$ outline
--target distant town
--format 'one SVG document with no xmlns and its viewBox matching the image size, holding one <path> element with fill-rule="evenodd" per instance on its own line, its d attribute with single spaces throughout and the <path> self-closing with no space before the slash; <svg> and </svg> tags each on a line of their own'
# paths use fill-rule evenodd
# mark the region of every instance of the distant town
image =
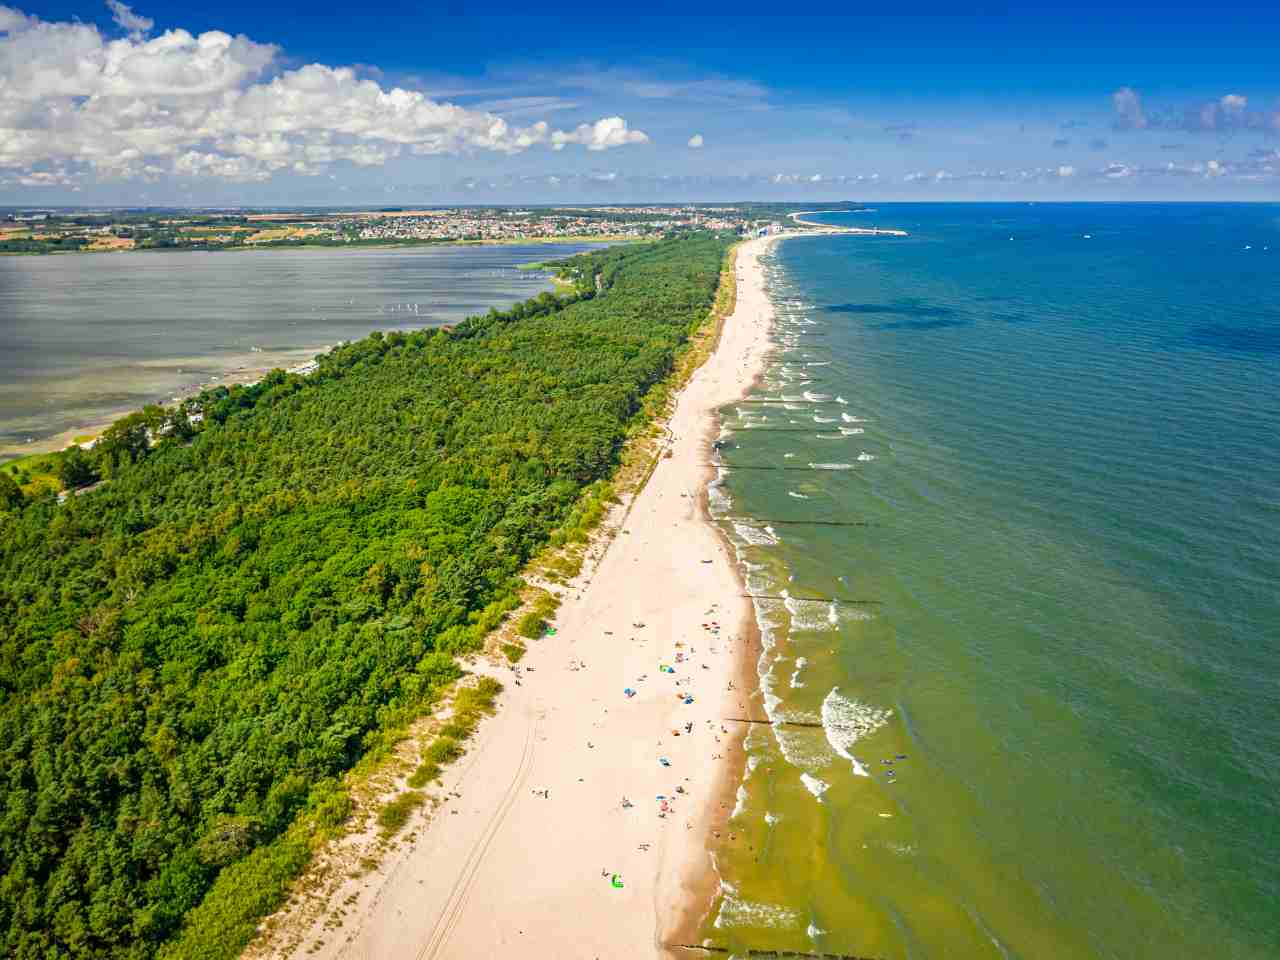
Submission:
<svg viewBox="0 0 1280 960">
<path fill-rule="evenodd" d="M 703 230 L 759 233 L 804 223 L 789 218 L 801 205 L 744 203 L 728 205 L 601 206 L 550 208 L 473 207 L 313 211 L 259 210 L 80 210 L 64 209 L 0 210 L 0 254 L 35 254 L 190 249 L 214 250 L 277 247 L 423 244 L 442 243 L 517 243 L 583 241 L 618 242 L 656 239 L 682 232 Z M 854 203 L 824 205 L 824 210 L 846 212 L 864 210 Z"/>
</svg>

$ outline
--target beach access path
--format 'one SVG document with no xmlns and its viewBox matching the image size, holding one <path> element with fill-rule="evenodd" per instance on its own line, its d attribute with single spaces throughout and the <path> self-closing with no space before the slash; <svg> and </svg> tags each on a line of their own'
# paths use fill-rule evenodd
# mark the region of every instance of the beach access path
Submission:
<svg viewBox="0 0 1280 960">
<path fill-rule="evenodd" d="M 708 849 L 714 823 L 722 823 L 742 769 L 731 758 L 740 733 L 721 721 L 748 709 L 740 672 L 754 628 L 733 555 L 704 512 L 717 408 L 743 395 L 755 381 L 767 352 L 772 313 L 758 259 L 778 237 L 749 240 L 738 249 L 736 310 L 726 319 L 718 347 L 680 394 L 669 427 L 670 456 L 661 457 L 604 557 L 578 592 L 567 591 L 551 636 L 531 643 L 518 671 L 496 670 L 505 687 L 496 716 L 484 722 L 463 759 L 442 775 L 447 801 L 405 830 L 417 838 L 389 853 L 378 868 L 339 889 L 346 919 L 340 929 L 313 928 L 302 941 L 309 957 L 357 960 L 430 960 L 506 956 L 529 958 L 632 958 L 662 955 L 664 939 L 691 928 L 716 890 Z"/>
</svg>

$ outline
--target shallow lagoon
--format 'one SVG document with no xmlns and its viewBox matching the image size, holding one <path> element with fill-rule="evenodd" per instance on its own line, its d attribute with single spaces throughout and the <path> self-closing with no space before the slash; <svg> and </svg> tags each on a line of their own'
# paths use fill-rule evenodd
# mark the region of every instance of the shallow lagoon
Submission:
<svg viewBox="0 0 1280 960">
<path fill-rule="evenodd" d="M 68 436 L 151 402 L 166 401 L 228 378 L 250 379 L 256 371 L 303 362 L 325 347 L 379 330 L 414 329 L 448 323 L 552 289 L 545 273 L 517 270 L 518 265 L 561 257 L 590 247 L 583 245 L 500 245 L 341 250 L 324 248 L 223 252 L 149 252 L 0 258 L 0 459 L 39 447 L 26 441 Z"/>
</svg>

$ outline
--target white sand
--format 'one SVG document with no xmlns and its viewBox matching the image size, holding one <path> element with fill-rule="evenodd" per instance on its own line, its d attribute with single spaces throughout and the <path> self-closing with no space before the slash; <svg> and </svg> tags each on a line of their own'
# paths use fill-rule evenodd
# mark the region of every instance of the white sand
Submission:
<svg viewBox="0 0 1280 960">
<path fill-rule="evenodd" d="M 705 909 L 709 893 L 708 827 L 722 787 L 731 736 L 721 732 L 721 717 L 742 715 L 743 693 L 727 689 L 737 673 L 749 611 L 730 553 L 702 512 L 715 408 L 744 394 L 756 378 L 768 349 L 771 315 L 758 259 L 774 238 L 751 240 L 739 249 L 737 307 L 725 324 L 719 348 L 681 393 L 671 424 L 672 450 L 637 497 L 627 521 L 581 594 L 567 598 L 556 618 L 557 635 L 530 644 L 519 687 L 510 671 L 499 671 L 506 686 L 497 716 L 483 724 L 466 757 L 444 775 L 445 790 L 460 792 L 421 824 L 415 841 L 390 854 L 380 869 L 338 892 L 353 896 L 340 931 L 313 929 L 304 944 L 326 943 L 309 957 L 403 960 L 513 956 L 528 958 L 631 958 L 661 955 L 663 942 L 688 908 Z M 673 798 L 673 811 L 661 818 L 658 794 Z M 620 874 L 624 887 L 616 889 L 602 872 Z M 677 690 L 694 695 L 693 705 L 681 703 Z M 660 663 L 675 666 L 675 675 L 658 672 Z M 718 621 L 719 638 L 702 626 Z"/>
</svg>

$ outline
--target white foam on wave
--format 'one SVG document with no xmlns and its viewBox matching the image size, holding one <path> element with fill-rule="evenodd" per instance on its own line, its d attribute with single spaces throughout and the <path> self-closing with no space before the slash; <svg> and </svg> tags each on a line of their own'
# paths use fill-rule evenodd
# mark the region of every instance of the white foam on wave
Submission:
<svg viewBox="0 0 1280 960">
<path fill-rule="evenodd" d="M 857 458 L 858 461 L 863 462 L 875 461 L 876 457 L 864 451 L 859 454 Z"/>
<path fill-rule="evenodd" d="M 848 423 L 862 423 L 866 422 L 864 419 L 853 416 L 847 413 L 841 412 L 841 419 Z"/>
<path fill-rule="evenodd" d="M 736 534 L 746 543 L 753 546 L 770 546 L 775 545 L 780 541 L 769 526 L 761 527 L 741 522 L 733 522 L 733 528 Z"/>
<path fill-rule="evenodd" d="M 796 499 L 807 500 L 811 498 L 806 495 L 799 493 L 795 491 L 788 491 L 788 495 Z"/>
<path fill-rule="evenodd" d="M 835 602 L 825 607 L 821 602 L 808 601 L 787 597 L 784 603 L 791 616 L 791 625 L 793 630 L 809 632 L 828 632 L 838 626 L 839 620 Z"/>
<path fill-rule="evenodd" d="M 841 396 L 837 395 L 835 399 L 835 403 L 836 402 L 843 405 L 847 405 L 848 401 Z"/>
<path fill-rule="evenodd" d="M 816 470 L 821 470 L 840 471 L 853 469 L 852 464 L 844 463 L 817 463 L 809 462 L 809 468 Z"/>
<path fill-rule="evenodd" d="M 829 394 L 824 394 L 807 391 L 804 391 L 804 398 L 811 402 L 825 402 L 831 398 Z"/>
<path fill-rule="evenodd" d="M 779 750 L 786 761 L 791 767 L 803 772 L 815 773 L 829 766 L 836 760 L 835 756 L 821 739 L 816 736 L 812 728 L 790 726 L 781 720 L 771 725 Z M 776 705 L 773 709 L 778 713 Z"/>
<path fill-rule="evenodd" d="M 773 664 L 777 661 L 770 661 L 768 668 L 762 667 L 758 668 L 759 678 L 759 687 L 762 703 L 767 717 L 773 722 L 778 715 L 782 699 L 774 691 Z M 779 745 L 789 762 L 793 762 L 788 755 L 787 750 L 779 739 Z M 762 665 L 765 657 L 763 653 L 759 661 Z"/>
<path fill-rule="evenodd" d="M 782 928 L 797 926 L 800 918 L 796 912 L 779 905 L 742 900 L 735 896 L 726 895 L 722 900 L 714 926 L 720 929 L 727 927 L 759 927 Z"/>
<path fill-rule="evenodd" d="M 800 778 L 803 784 L 816 799 L 821 804 L 823 795 L 829 788 L 829 784 L 822 780 L 806 772 L 802 772 Z"/>
<path fill-rule="evenodd" d="M 840 431 L 841 435 L 846 436 L 851 436 L 864 434 L 865 432 L 864 428 L 854 427 L 845 427 L 841 426 Z"/>
<path fill-rule="evenodd" d="M 818 937 L 825 935 L 828 932 L 816 926 L 816 924 L 811 921 L 806 929 L 806 933 L 810 940 L 816 942 Z"/>
<path fill-rule="evenodd" d="M 745 783 L 739 785 L 736 795 L 736 801 L 732 812 L 729 819 L 735 819 L 744 812 L 747 798 L 747 793 Z"/>
<path fill-rule="evenodd" d="M 868 772 L 851 752 L 854 744 L 884 726 L 892 716 L 892 711 L 872 707 L 859 701 L 841 696 L 838 687 L 833 687 L 823 702 L 821 710 L 822 724 L 828 743 L 838 755 L 851 762 L 855 775 L 869 776 Z"/>
<path fill-rule="evenodd" d="M 724 488 L 725 468 L 718 468 L 716 476 L 707 486 L 708 508 L 710 513 L 714 516 L 724 513 L 731 505 L 731 498 Z"/>
<path fill-rule="evenodd" d="M 830 418 L 814 415 L 813 420 L 818 423 L 832 423 L 836 422 L 836 418 Z"/>
<path fill-rule="evenodd" d="M 771 827 L 777 824 L 779 820 L 778 816 L 770 812 L 766 812 L 764 819 L 767 825 Z"/>
<path fill-rule="evenodd" d="M 804 668 L 808 663 L 807 658 L 801 656 L 796 659 L 795 664 L 795 669 L 791 676 L 789 685 L 793 689 L 803 688 L 804 684 L 800 677 Z"/>
</svg>

